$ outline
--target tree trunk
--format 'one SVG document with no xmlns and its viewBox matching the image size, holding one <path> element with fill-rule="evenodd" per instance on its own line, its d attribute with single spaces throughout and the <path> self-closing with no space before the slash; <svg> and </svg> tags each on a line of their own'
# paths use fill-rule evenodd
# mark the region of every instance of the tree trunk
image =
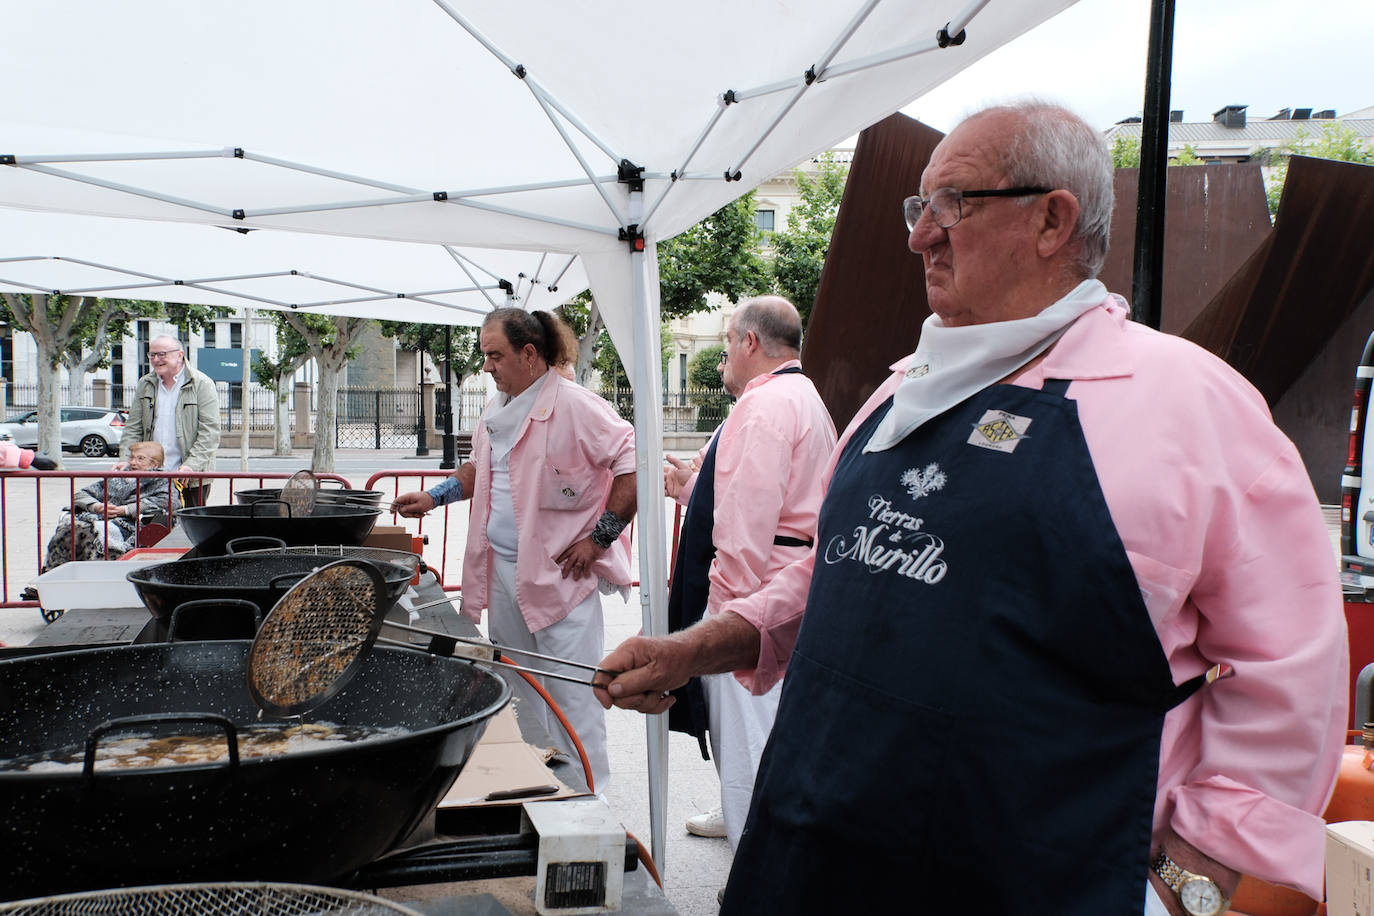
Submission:
<svg viewBox="0 0 1374 916">
<path fill-rule="evenodd" d="M 74 360 L 69 353 L 64 353 L 62 357 L 63 367 L 67 370 L 68 384 L 68 393 L 66 403 L 72 406 L 86 406 L 84 379 L 86 370 L 84 364 L 86 360 Z"/>
<path fill-rule="evenodd" d="M 274 456 L 287 457 L 292 456 L 292 432 L 289 408 L 293 390 L 290 384 L 291 375 L 281 374 L 276 378 L 274 440 Z"/>
<path fill-rule="evenodd" d="M 55 365 L 58 355 L 47 342 L 35 338 L 38 348 L 38 366 L 37 403 L 39 434 L 36 451 L 56 461 L 61 466 L 62 455 L 59 414 L 60 400 L 60 385 L 58 371 Z"/>
<path fill-rule="evenodd" d="M 251 418 L 252 414 L 250 396 L 251 364 L 251 325 L 253 318 L 253 308 L 244 308 L 243 332 L 241 336 L 242 349 L 241 368 L 241 410 L 240 451 L 241 455 L 240 470 L 246 472 L 249 468 L 248 463 L 251 432 Z"/>
<path fill-rule="evenodd" d="M 320 370 L 317 389 L 318 404 L 315 419 L 314 447 L 312 453 L 311 469 L 318 473 L 330 473 L 334 471 L 334 448 L 340 368 L 330 359 L 317 359 Z"/>
<path fill-rule="evenodd" d="M 595 345 L 604 324 L 595 300 L 591 301 L 589 308 L 587 331 L 579 342 L 575 374 L 577 382 L 584 387 L 588 385 L 594 370 L 592 363 L 595 353 Z"/>
</svg>

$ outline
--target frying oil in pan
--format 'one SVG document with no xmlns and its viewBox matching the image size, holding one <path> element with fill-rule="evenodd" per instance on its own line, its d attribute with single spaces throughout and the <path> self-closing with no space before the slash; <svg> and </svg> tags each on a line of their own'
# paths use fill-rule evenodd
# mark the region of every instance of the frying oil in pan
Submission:
<svg viewBox="0 0 1374 916">
<path fill-rule="evenodd" d="M 223 733 L 208 731 L 197 734 L 153 735 L 135 732 L 103 742 L 97 748 L 95 767 L 101 771 L 225 762 L 228 755 L 227 738 Z M 238 729 L 239 759 L 287 755 L 323 750 L 330 747 L 404 735 L 409 730 L 401 727 L 376 728 L 338 725 L 327 723 L 311 723 L 298 725 L 262 724 L 243 726 Z M 0 772 L 50 773 L 82 769 L 85 746 L 76 745 L 15 758 L 0 759 Z"/>
</svg>

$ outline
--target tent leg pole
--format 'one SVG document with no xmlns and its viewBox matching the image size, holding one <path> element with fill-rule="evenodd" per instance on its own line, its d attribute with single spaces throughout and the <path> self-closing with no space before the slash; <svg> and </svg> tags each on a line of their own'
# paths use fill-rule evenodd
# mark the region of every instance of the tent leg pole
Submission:
<svg viewBox="0 0 1374 916">
<path fill-rule="evenodd" d="M 646 252 L 630 250 L 634 351 L 633 376 L 638 516 L 640 528 L 640 597 L 645 635 L 662 635 L 666 633 L 667 564 L 665 538 L 667 521 L 662 482 L 661 343 L 657 310 L 652 308 L 648 283 L 656 281 L 656 272 L 651 278 Z M 661 876 L 665 874 L 666 810 L 668 750 L 667 715 L 645 716 L 652 858 Z M 630 191 L 630 219 L 637 220 L 643 211 L 643 191 Z"/>
</svg>

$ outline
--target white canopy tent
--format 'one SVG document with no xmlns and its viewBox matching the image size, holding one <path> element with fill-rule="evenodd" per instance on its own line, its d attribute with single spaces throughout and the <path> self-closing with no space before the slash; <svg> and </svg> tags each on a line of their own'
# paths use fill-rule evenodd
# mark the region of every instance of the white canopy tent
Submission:
<svg viewBox="0 0 1374 916">
<path fill-rule="evenodd" d="M 84 295 L 286 310 L 477 327 L 491 309 L 511 304 L 530 309 L 551 309 L 588 287 L 586 276 L 576 255 L 397 242 L 273 230 L 252 230 L 9 209 L 0 216 L 0 292 Z"/>
<path fill-rule="evenodd" d="M 250 228 L 275 228 L 360 238 L 577 254 L 636 390 L 643 620 L 649 634 L 665 630 L 666 525 L 658 473 L 662 466 L 657 281 L 653 242 L 671 237 L 764 180 L 890 114 L 978 58 L 1074 2 L 1067 0 L 743 0 L 613 7 L 490 0 L 242 0 L 188 4 L 172 0 L 39 4 L 0 0 L 7 41 L 0 76 L 10 88 L 0 112 L 0 206 Z M 660 719 L 648 724 L 652 847 L 662 866 L 666 726 Z M 51 254 L 111 264 L 90 241 Z M 161 278 L 186 272 L 171 260 L 139 268 Z"/>
</svg>

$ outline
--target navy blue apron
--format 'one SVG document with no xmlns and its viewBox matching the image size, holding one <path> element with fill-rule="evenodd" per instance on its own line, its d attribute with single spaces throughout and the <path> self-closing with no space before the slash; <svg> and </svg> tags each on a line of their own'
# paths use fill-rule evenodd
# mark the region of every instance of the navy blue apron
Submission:
<svg viewBox="0 0 1374 916">
<path fill-rule="evenodd" d="M 1066 382 L 1050 381 L 1043 390 L 993 385 L 924 425 L 891 450 L 864 455 L 862 449 L 891 405 L 876 411 L 851 438 L 839 460 L 820 515 L 814 578 L 722 913 L 1140 914 L 1144 905 L 1163 714 L 1200 685 L 1200 678 L 1176 688 L 1126 554 L 1109 514 Z"/>
<path fill-rule="evenodd" d="M 669 633 L 685 629 L 701 619 L 706 609 L 709 593 L 709 570 L 716 552 L 713 542 L 715 454 L 720 435 L 713 437 L 699 468 L 682 527 L 670 590 L 668 609 Z M 707 736 L 709 721 L 704 691 L 699 678 L 692 678 L 687 685 L 672 692 L 678 701 L 669 710 L 669 729 L 697 737 L 703 759 L 709 759 Z M 808 542 L 780 535 L 774 539 L 775 544 L 787 546 L 809 546 Z M 776 375 L 802 373 L 800 367 L 791 367 L 772 373 Z"/>
</svg>

